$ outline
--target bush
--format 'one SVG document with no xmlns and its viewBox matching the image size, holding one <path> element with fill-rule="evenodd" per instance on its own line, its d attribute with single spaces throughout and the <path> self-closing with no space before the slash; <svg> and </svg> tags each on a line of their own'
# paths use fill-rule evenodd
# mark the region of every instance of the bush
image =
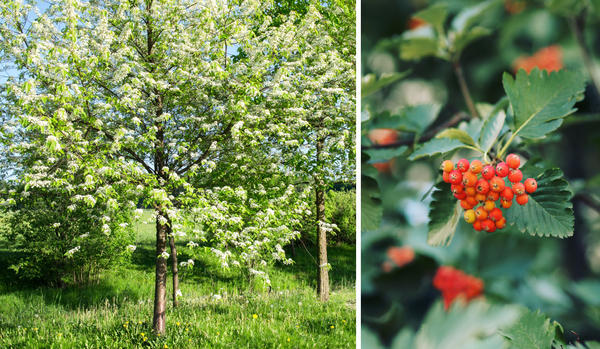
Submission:
<svg viewBox="0 0 600 349">
<path fill-rule="evenodd" d="M 343 191 L 328 191 L 325 198 L 325 215 L 327 222 L 336 224 L 339 230 L 334 235 L 330 237 L 330 242 L 354 244 L 356 240 L 356 193 L 354 189 L 353 190 Z"/>
<path fill-rule="evenodd" d="M 68 283 L 80 284 L 95 280 L 100 271 L 120 260 L 127 252 L 127 246 L 132 242 L 134 237 L 130 224 L 132 216 L 127 209 L 114 210 L 108 207 L 106 202 L 98 201 L 93 204 L 84 202 L 73 204 L 70 195 L 59 189 L 37 188 L 31 191 L 19 190 L 11 190 L 11 199 L 5 201 L 5 211 L 2 216 L 0 234 L 11 243 L 11 248 L 22 256 L 17 258 L 10 267 L 20 279 L 40 281 L 55 286 L 62 286 Z"/>
</svg>

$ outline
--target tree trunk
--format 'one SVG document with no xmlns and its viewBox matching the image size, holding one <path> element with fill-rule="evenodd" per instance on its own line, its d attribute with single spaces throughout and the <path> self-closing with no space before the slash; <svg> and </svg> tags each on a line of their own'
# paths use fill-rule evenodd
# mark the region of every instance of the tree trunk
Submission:
<svg viewBox="0 0 600 349">
<path fill-rule="evenodd" d="M 173 289 L 172 293 L 173 299 L 173 306 L 176 307 L 180 304 L 177 298 L 177 294 L 179 290 L 178 268 L 177 253 L 174 237 L 173 237 L 170 225 L 168 228 L 170 248 L 171 252 L 172 268 L 172 273 Z"/>
<path fill-rule="evenodd" d="M 167 259 L 162 257 L 161 254 L 166 251 L 167 229 L 167 224 L 161 224 L 157 216 L 156 225 L 156 262 L 155 285 L 154 310 L 153 315 L 153 329 L 156 333 L 165 334 L 166 317 L 165 313 L 166 307 L 166 293 L 167 271 Z M 163 209 L 157 209 L 157 214 L 160 216 L 164 215 Z"/>
<path fill-rule="evenodd" d="M 329 297 L 329 281 L 327 255 L 327 241 L 326 232 L 322 224 L 325 220 L 324 186 L 323 179 L 318 177 L 315 182 L 316 186 L 315 190 L 316 192 L 316 210 L 317 230 L 319 253 L 319 266 L 318 289 L 319 297 L 321 301 L 328 301 Z M 319 138 L 317 142 L 317 163 L 320 167 L 322 149 L 324 141 L 323 138 Z M 321 174 L 317 174 L 319 177 Z"/>
</svg>

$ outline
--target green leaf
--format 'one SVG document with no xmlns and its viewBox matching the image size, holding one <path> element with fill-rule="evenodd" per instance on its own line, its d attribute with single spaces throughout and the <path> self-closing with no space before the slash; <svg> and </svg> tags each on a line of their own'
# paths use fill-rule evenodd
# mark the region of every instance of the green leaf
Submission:
<svg viewBox="0 0 600 349">
<path fill-rule="evenodd" d="M 466 47 L 471 43 L 482 37 L 490 34 L 492 30 L 482 27 L 477 26 L 465 32 L 457 33 L 452 43 L 453 51 L 459 55 L 464 49 Z"/>
<path fill-rule="evenodd" d="M 370 159 L 368 163 L 375 163 L 385 161 L 400 156 L 405 153 L 408 148 L 407 146 L 402 146 L 395 148 L 391 148 L 369 149 L 364 151 L 369 155 Z"/>
<path fill-rule="evenodd" d="M 532 235 L 558 237 L 561 238 L 572 236 L 574 227 L 574 219 L 572 205 L 570 201 L 572 194 L 568 187 L 568 182 L 563 178 L 563 174 L 561 170 L 557 168 L 553 168 L 545 171 L 536 177 L 538 188 L 534 193 L 530 194 L 528 202 L 524 206 L 519 205 L 515 202 L 510 208 L 506 210 L 506 216 L 507 222 L 523 233 L 527 233 Z"/>
<path fill-rule="evenodd" d="M 485 14 L 491 10 L 493 6 L 497 5 L 500 2 L 497 0 L 489 0 L 480 3 L 476 5 L 468 7 L 463 10 L 454 17 L 451 24 L 451 28 L 458 33 L 464 33 L 480 21 Z"/>
<path fill-rule="evenodd" d="M 586 6 L 587 2 L 580 0 L 546 0 L 545 3 L 546 7 L 552 12 L 559 15 L 567 18 L 577 16 Z"/>
<path fill-rule="evenodd" d="M 401 35 L 399 42 L 399 48 L 400 58 L 404 60 L 417 60 L 429 56 L 436 56 L 442 58 L 446 57 L 440 52 L 439 47 L 438 40 L 432 27 L 427 26 L 425 27 L 420 27 L 414 30 L 408 31 Z"/>
<path fill-rule="evenodd" d="M 562 123 L 562 118 L 576 111 L 573 107 L 579 96 L 584 92 L 585 82 L 580 74 L 563 70 L 549 74 L 536 68 L 529 75 L 523 70 L 519 70 L 515 80 L 509 73 L 504 73 L 503 80 L 504 88 L 512 106 L 514 117 L 513 133 L 525 138 L 542 138 L 559 127 Z"/>
<path fill-rule="evenodd" d="M 552 347 L 552 343 L 555 337 L 557 322 L 552 323 L 546 315 L 536 312 L 528 311 L 521 316 L 517 322 L 499 331 L 499 333 L 507 339 L 510 343 L 512 348 L 548 349 Z"/>
<path fill-rule="evenodd" d="M 379 227 L 383 213 L 380 188 L 375 178 L 377 177 L 377 172 L 373 166 L 367 164 L 368 156 L 363 156 L 361 183 L 361 231 L 369 231 L 377 229 Z"/>
<path fill-rule="evenodd" d="M 437 134 L 435 138 L 446 138 L 455 139 L 460 141 L 465 144 L 476 146 L 476 143 L 466 131 L 455 128 L 449 128 Z"/>
<path fill-rule="evenodd" d="M 456 139 L 446 138 L 435 138 L 425 143 L 417 149 L 410 155 L 409 160 L 413 160 L 428 156 L 432 156 L 438 154 L 442 154 L 465 146 L 467 145 Z"/>
<path fill-rule="evenodd" d="M 392 115 L 387 112 L 377 115 L 371 126 L 373 128 L 388 128 L 417 133 L 422 134 L 427 128 L 437 117 L 442 106 L 438 104 L 422 104 L 424 105 L 409 106 L 402 109 L 399 114 Z"/>
<path fill-rule="evenodd" d="M 440 302 L 435 303 L 425 318 L 421 327 L 417 333 L 414 344 L 411 348 L 420 349 L 455 348 L 483 349 L 502 348 L 503 340 L 501 336 L 497 334 L 497 330 L 502 327 L 508 326 L 518 319 L 520 313 L 518 307 L 511 305 L 492 305 L 481 299 L 476 299 L 465 305 L 459 301 L 454 303 L 447 313 Z"/>
<path fill-rule="evenodd" d="M 448 13 L 446 4 L 439 3 L 433 5 L 414 14 L 413 16 L 417 18 L 421 19 L 430 24 L 436 28 L 442 28 L 445 21 Z"/>
<path fill-rule="evenodd" d="M 461 210 L 457 200 L 453 196 L 451 192 L 449 183 L 440 182 L 436 185 L 435 190 L 432 195 L 432 201 L 430 205 L 428 229 L 429 229 L 427 241 L 430 245 L 436 246 L 443 245 L 449 245 L 454 235 L 460 214 Z"/>
<path fill-rule="evenodd" d="M 506 115 L 504 110 L 499 110 L 493 115 L 492 115 L 486 119 L 481 130 L 479 140 L 479 144 L 482 150 L 487 153 L 492 147 L 501 131 L 505 121 Z"/>
<path fill-rule="evenodd" d="M 404 72 L 398 73 L 399 72 L 382 74 L 378 79 L 375 74 L 369 74 L 365 75 L 362 79 L 361 88 L 361 94 L 362 98 L 366 97 L 395 82 L 399 80 L 408 75 L 409 71 Z"/>
</svg>

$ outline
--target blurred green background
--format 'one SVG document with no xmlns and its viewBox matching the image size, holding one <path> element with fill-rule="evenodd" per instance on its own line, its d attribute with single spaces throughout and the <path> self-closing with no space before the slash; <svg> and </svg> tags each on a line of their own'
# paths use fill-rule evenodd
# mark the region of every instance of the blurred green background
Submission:
<svg viewBox="0 0 600 349">
<path fill-rule="evenodd" d="M 401 61 L 394 38 L 406 31 L 412 14 L 438 1 L 447 4 L 451 17 L 461 10 L 479 2 L 463 0 L 430 1 L 424 0 L 367 0 L 362 2 L 362 75 L 374 74 L 378 75 L 409 71 L 408 75 L 363 99 L 362 118 L 363 173 L 375 177 L 375 182 L 363 181 L 363 194 L 377 184 L 381 194 L 383 218 L 378 227 L 362 230 L 362 303 L 363 347 L 402 347 L 407 338 L 424 331 L 425 316 L 434 312 L 441 295 L 430 282 L 439 265 L 450 265 L 483 279 L 485 283 L 484 297 L 489 304 L 506 308 L 522 306 L 542 312 L 563 325 L 566 342 L 600 339 L 600 96 L 591 81 L 587 85 L 584 99 L 576 104 L 577 113 L 568 116 L 559 130 L 541 141 L 528 142 L 516 151 L 526 159 L 562 169 L 574 194 L 575 232 L 573 237 L 566 239 L 532 237 L 510 229 L 490 234 L 475 231 L 461 220 L 449 247 L 433 247 L 426 244 L 429 192 L 439 177 L 438 170 L 441 156 L 409 162 L 403 154 L 405 149 L 389 152 L 395 156 L 376 171 L 370 164 L 381 160 L 368 160 L 373 146 L 373 119 L 383 112 L 395 113 L 407 106 L 433 103 L 441 105 L 439 116 L 428 128 L 434 129 L 466 108 L 452 65 L 437 58 L 426 58 L 419 61 Z M 513 72 L 514 61 L 523 56 L 530 56 L 540 49 L 552 45 L 560 45 L 565 69 L 581 71 L 584 76 L 589 76 L 571 25 L 580 26 L 587 47 L 596 66 L 600 55 L 600 14 L 598 1 L 498 1 L 499 5 L 485 13 L 481 23 L 491 30 L 491 34 L 475 41 L 463 51 L 461 62 L 473 98 L 477 104 L 495 104 L 503 95 L 502 72 Z M 386 252 L 392 246 L 411 246 L 416 253 L 415 260 L 406 266 L 384 271 L 381 266 L 388 260 Z M 397 132 L 393 139 L 410 147 L 413 134 Z M 374 209 L 362 206 L 362 221 L 370 220 Z M 474 157 L 467 150 L 452 155 L 453 160 Z M 482 319 L 472 318 L 470 324 L 476 328 Z M 438 328 L 436 336 L 443 336 L 444 329 Z"/>
</svg>

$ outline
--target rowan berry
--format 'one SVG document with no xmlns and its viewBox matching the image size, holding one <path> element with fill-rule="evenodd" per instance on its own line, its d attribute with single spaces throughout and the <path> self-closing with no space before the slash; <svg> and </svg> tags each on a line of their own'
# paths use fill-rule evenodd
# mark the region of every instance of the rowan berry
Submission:
<svg viewBox="0 0 600 349">
<path fill-rule="evenodd" d="M 468 209 L 468 210 L 464 212 L 464 220 L 468 223 L 472 223 L 476 221 L 475 211 L 472 209 Z"/>
<path fill-rule="evenodd" d="M 469 210 L 473 208 L 474 206 L 469 203 L 468 201 L 464 200 L 460 200 L 460 206 L 465 210 Z"/>
<path fill-rule="evenodd" d="M 518 195 L 523 195 L 525 192 L 525 188 L 523 183 L 517 182 L 519 183 L 513 183 L 512 188 L 513 191 L 515 195 L 520 196 Z"/>
<path fill-rule="evenodd" d="M 483 167 L 483 165 L 481 161 L 479 160 L 473 160 L 470 165 L 470 171 L 475 174 L 476 174 L 480 173 Z"/>
<path fill-rule="evenodd" d="M 456 167 L 459 171 L 464 172 L 468 171 L 469 169 L 469 162 L 468 160 L 463 158 L 464 159 L 461 159 L 457 162 Z"/>
<path fill-rule="evenodd" d="M 496 176 L 492 178 L 489 183 L 490 185 L 490 189 L 493 191 L 498 193 L 504 190 L 505 186 L 505 183 L 503 179 L 499 177 Z"/>
<path fill-rule="evenodd" d="M 490 233 L 495 231 L 496 229 L 494 222 L 490 219 L 486 219 L 482 221 L 481 226 L 482 224 L 482 229 Z"/>
<path fill-rule="evenodd" d="M 504 177 L 506 177 L 509 173 L 509 169 L 508 165 L 504 162 L 501 162 L 497 164 L 496 169 L 496 175 L 503 178 Z"/>
<path fill-rule="evenodd" d="M 537 187 L 537 183 L 535 179 L 533 178 L 529 178 L 524 181 L 524 183 L 525 189 L 527 193 L 532 193 L 536 191 Z"/>
<path fill-rule="evenodd" d="M 473 207 L 477 205 L 478 203 L 478 201 L 474 198 L 476 197 L 471 196 L 467 196 L 465 200 L 468 203 Z"/>
<path fill-rule="evenodd" d="M 510 208 L 512 205 L 512 200 L 506 200 L 503 198 L 499 201 L 501 201 L 501 204 L 503 208 Z"/>
<path fill-rule="evenodd" d="M 525 205 L 528 201 L 528 195 L 526 194 L 521 194 L 523 195 L 518 195 L 516 198 L 516 202 L 520 205 Z"/>
<path fill-rule="evenodd" d="M 511 188 L 507 186 L 507 187 L 503 188 L 505 189 L 501 192 L 502 199 L 503 198 L 508 201 L 511 201 L 513 198 L 514 194 Z"/>
<path fill-rule="evenodd" d="M 482 230 L 481 221 L 477 220 L 473 223 L 473 227 L 476 231 L 480 231 Z"/>
<path fill-rule="evenodd" d="M 462 182 L 465 186 L 470 187 L 475 186 L 478 180 L 477 175 L 473 174 L 472 172 L 468 171 L 463 174 L 463 178 Z"/>
<path fill-rule="evenodd" d="M 478 202 L 482 202 L 486 200 L 486 194 L 482 194 L 478 193 L 479 194 L 476 194 L 475 198 Z"/>
<path fill-rule="evenodd" d="M 523 179 L 523 175 L 520 169 L 511 169 L 509 174 L 508 177 L 509 181 L 513 183 L 515 183 L 519 182 Z"/>
<path fill-rule="evenodd" d="M 496 221 L 496 228 L 499 229 L 503 229 L 505 227 L 506 223 L 506 219 L 507 218 L 503 217 L 501 219 Z"/>
<path fill-rule="evenodd" d="M 481 174 L 484 179 L 489 180 L 493 178 L 495 174 L 495 171 L 492 165 L 487 165 L 482 169 Z"/>
<path fill-rule="evenodd" d="M 450 183 L 455 184 L 460 184 L 462 181 L 462 173 L 458 170 L 452 170 L 449 174 Z"/>
<path fill-rule="evenodd" d="M 454 165 L 452 161 L 450 160 L 444 160 L 441 165 L 441 170 L 442 168 L 443 172 L 450 172 L 454 169 Z"/>
<path fill-rule="evenodd" d="M 513 169 L 518 169 L 520 165 L 520 159 L 518 155 L 514 154 L 509 154 L 506 158 L 506 162 L 509 167 Z"/>
<path fill-rule="evenodd" d="M 462 184 L 452 184 L 451 187 L 451 192 L 454 194 L 458 194 L 462 192 L 463 192 L 464 188 Z"/>
<path fill-rule="evenodd" d="M 483 220 L 487 218 L 488 214 L 486 210 L 481 206 L 475 210 L 475 213 L 478 220 Z"/>
<path fill-rule="evenodd" d="M 494 209 L 495 207 L 495 203 L 492 201 L 485 201 L 483 206 L 484 210 L 488 211 L 488 212 Z"/>
<path fill-rule="evenodd" d="M 456 194 L 454 194 L 454 196 L 455 198 L 459 200 L 465 200 L 465 199 L 467 196 L 465 192 L 464 191 Z"/>
<path fill-rule="evenodd" d="M 476 184 L 476 192 L 480 194 L 487 194 L 488 190 L 489 192 L 490 187 L 489 182 L 484 179 L 479 179 Z"/>
<path fill-rule="evenodd" d="M 493 201 L 497 201 L 499 198 L 499 194 L 498 192 L 490 191 L 487 193 L 487 197 L 486 200 Z"/>
<path fill-rule="evenodd" d="M 450 179 L 449 172 L 443 172 L 442 178 L 445 183 L 450 183 Z"/>
<path fill-rule="evenodd" d="M 466 186 L 464 190 L 468 197 L 469 196 L 475 196 L 476 194 L 476 190 L 474 186 Z"/>
<path fill-rule="evenodd" d="M 503 218 L 502 211 L 500 208 L 495 207 L 489 212 L 488 217 L 493 221 L 497 221 Z"/>
</svg>

